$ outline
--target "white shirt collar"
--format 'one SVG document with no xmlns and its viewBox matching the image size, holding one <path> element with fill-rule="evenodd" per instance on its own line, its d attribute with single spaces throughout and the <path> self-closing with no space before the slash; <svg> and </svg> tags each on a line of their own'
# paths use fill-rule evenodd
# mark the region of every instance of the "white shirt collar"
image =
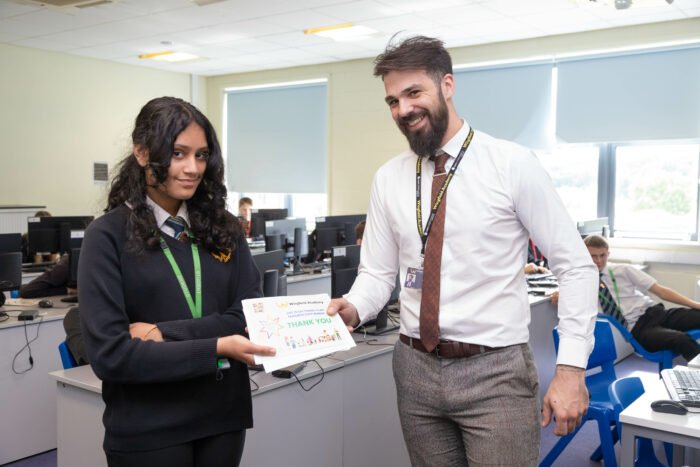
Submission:
<svg viewBox="0 0 700 467">
<path fill-rule="evenodd" d="M 457 157 L 461 148 L 469 133 L 470 127 L 464 120 L 460 120 L 462 121 L 462 125 L 458 132 L 440 149 L 450 156 L 450 160 Z"/>
<path fill-rule="evenodd" d="M 158 228 L 161 230 L 170 229 L 170 228 L 164 225 L 166 220 L 170 217 L 170 214 L 164 209 L 157 204 L 148 196 L 146 196 L 146 204 L 150 207 L 154 214 Z M 189 228 L 189 220 L 187 206 L 186 202 L 182 202 L 181 206 L 176 214 L 176 216 L 182 217 Z"/>
</svg>

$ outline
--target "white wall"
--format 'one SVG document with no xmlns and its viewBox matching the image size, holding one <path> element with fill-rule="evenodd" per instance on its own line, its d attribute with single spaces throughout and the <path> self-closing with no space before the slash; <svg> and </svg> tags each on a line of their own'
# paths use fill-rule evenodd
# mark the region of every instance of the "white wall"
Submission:
<svg viewBox="0 0 700 467">
<path fill-rule="evenodd" d="M 106 204 L 106 187 L 94 185 L 92 179 L 92 161 L 108 161 L 110 169 L 127 153 L 134 120 L 140 108 L 151 98 L 166 95 L 190 99 L 190 75 L 168 72 L 28 48 L 0 44 L 0 61 L 2 68 L 0 75 L 0 138 L 1 144 L 0 167 L 0 205 L 45 205 L 53 215 L 99 214 Z"/>
</svg>

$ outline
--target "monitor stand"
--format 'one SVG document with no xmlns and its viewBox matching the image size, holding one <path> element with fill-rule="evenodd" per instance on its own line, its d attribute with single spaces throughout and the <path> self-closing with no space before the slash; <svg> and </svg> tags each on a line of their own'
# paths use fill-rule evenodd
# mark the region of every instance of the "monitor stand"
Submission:
<svg viewBox="0 0 700 467">
<path fill-rule="evenodd" d="M 293 276 L 305 274 L 309 274 L 307 273 L 309 272 L 301 270 L 300 264 L 301 262 L 300 257 L 295 257 L 295 259 L 292 271 L 286 273 L 287 276 Z"/>
<path fill-rule="evenodd" d="M 399 325 L 393 323 L 388 320 L 388 308 L 385 306 L 379 313 L 376 318 L 374 324 L 359 327 L 355 332 L 357 333 L 371 335 L 381 335 L 399 329 Z"/>
</svg>

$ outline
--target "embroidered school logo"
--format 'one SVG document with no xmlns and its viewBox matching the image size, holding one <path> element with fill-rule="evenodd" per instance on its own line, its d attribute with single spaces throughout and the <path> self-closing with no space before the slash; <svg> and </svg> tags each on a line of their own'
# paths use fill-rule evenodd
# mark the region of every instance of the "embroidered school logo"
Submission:
<svg viewBox="0 0 700 467">
<path fill-rule="evenodd" d="M 262 302 L 258 302 L 253 304 L 253 309 L 254 313 L 260 313 L 264 312 L 264 307 Z"/>
<path fill-rule="evenodd" d="M 227 248 L 223 251 L 221 251 L 217 253 L 213 252 L 211 253 L 213 257 L 220 261 L 221 262 L 226 263 L 230 260 L 231 254 L 231 248 Z"/>
</svg>

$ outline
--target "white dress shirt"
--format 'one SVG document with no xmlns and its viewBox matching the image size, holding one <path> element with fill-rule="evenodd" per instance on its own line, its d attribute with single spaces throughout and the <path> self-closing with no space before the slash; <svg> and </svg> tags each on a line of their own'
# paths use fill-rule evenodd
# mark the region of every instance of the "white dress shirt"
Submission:
<svg viewBox="0 0 700 467">
<path fill-rule="evenodd" d="M 657 304 L 651 298 L 643 293 L 649 290 L 657 281 L 651 276 L 633 266 L 625 264 L 615 264 L 609 263 L 602 272 L 601 279 L 608 289 L 615 300 L 618 304 L 627 323 L 628 331 L 632 329 L 640 317 L 645 313 L 646 309 Z M 610 275 L 608 267 L 612 269 L 617 287 L 616 292 L 615 284 Z M 599 312 L 603 313 L 599 302 Z"/>
<path fill-rule="evenodd" d="M 558 308 L 560 341 L 557 363 L 585 367 L 593 344 L 593 331 L 597 309 L 598 272 L 584 244 L 549 178 L 532 151 L 511 142 L 496 139 L 477 130 L 447 190 L 445 227 L 442 253 L 439 323 L 440 338 L 495 347 L 525 343 L 529 340 L 530 309 L 523 269 L 526 259 L 529 235 L 546 257 L 560 284 L 560 295 Z M 416 223 L 416 154 L 408 150 L 383 165 L 375 175 L 372 185 L 358 276 L 346 299 L 356 306 L 362 323 L 374 317 L 387 301 L 394 286 L 398 267 L 403 285 L 408 267 L 420 267 L 421 242 Z M 401 286 L 401 333 L 418 338 L 421 291 Z M 429 215 L 434 164 L 426 158 L 423 162 L 422 213 L 424 226 Z M 449 170 L 469 132 L 469 124 L 463 123 L 462 128 L 442 149 L 451 156 L 445 166 Z"/>
</svg>

